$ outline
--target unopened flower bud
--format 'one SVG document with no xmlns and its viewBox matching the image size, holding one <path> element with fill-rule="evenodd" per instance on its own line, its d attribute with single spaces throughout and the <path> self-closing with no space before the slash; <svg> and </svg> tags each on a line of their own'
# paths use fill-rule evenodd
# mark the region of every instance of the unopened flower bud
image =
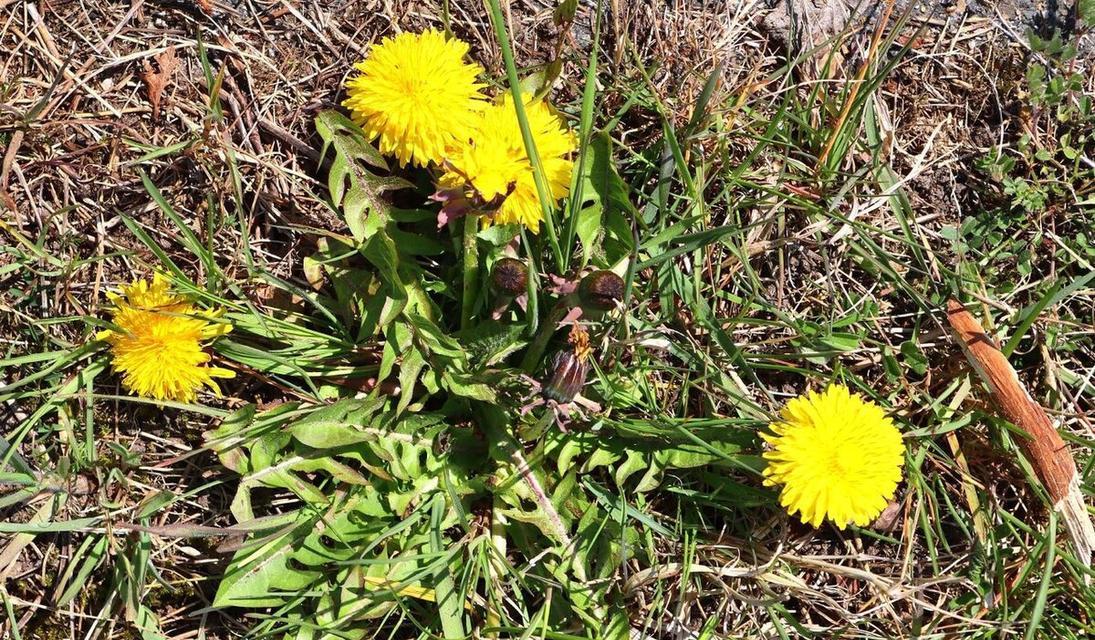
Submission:
<svg viewBox="0 0 1095 640">
<path fill-rule="evenodd" d="M 553 360 L 551 376 L 547 384 L 543 388 L 544 396 L 559 403 L 569 403 L 579 394 L 585 384 L 589 369 L 589 364 L 587 359 L 580 357 L 574 351 L 567 349 L 557 353 Z"/>
<path fill-rule="evenodd" d="M 497 293 L 515 297 L 526 292 L 528 281 L 528 269 L 524 262 L 515 258 L 505 257 L 497 261 L 493 266 L 491 274 L 492 286 Z"/>
<path fill-rule="evenodd" d="M 624 280 L 612 271 L 606 270 L 601 270 L 590 273 L 582 280 L 579 287 L 579 296 L 583 304 L 592 309 L 603 311 L 614 309 L 619 302 L 623 299 L 625 286 Z"/>
</svg>

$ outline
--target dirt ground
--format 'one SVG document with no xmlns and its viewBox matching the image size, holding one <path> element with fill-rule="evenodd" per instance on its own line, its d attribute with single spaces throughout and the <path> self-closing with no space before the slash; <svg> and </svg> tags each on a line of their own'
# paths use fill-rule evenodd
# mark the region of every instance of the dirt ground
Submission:
<svg viewBox="0 0 1095 640">
<path fill-rule="evenodd" d="M 207 14 L 200 2 L 80 3 L 5 1 L 0 68 L 3 77 L 4 129 L 9 135 L 0 183 L 9 210 L 21 228 L 55 227 L 85 252 L 101 251 L 112 228 L 97 228 L 96 219 L 111 221 L 113 208 L 155 216 L 136 175 L 128 170 L 151 149 L 190 144 L 190 152 L 159 169 L 161 188 L 186 190 L 194 211 L 210 206 L 207 185 L 227 178 L 202 158 L 234 144 L 241 150 L 241 178 L 250 213 L 264 238 L 263 249 L 290 260 L 293 247 L 283 245 L 276 227 L 291 223 L 325 224 L 326 214 L 313 198 L 301 197 L 300 187 L 311 182 L 318 146 L 311 122 L 317 111 L 338 104 L 346 72 L 372 39 L 389 32 L 435 22 L 441 3 L 412 1 L 316 2 L 300 8 L 280 2 L 214 3 Z M 714 64 L 723 64 L 723 90 L 730 94 L 751 75 L 808 41 L 815 44 L 844 27 L 844 9 L 807 7 L 808 31 L 791 32 L 783 2 L 768 11 L 761 2 L 704 1 L 630 4 L 609 16 L 605 41 L 609 64 L 630 75 L 630 55 L 647 62 L 659 60 L 651 78 L 666 104 L 684 113 Z M 913 53 L 908 65 L 917 65 L 921 55 L 940 60 L 940 44 L 951 42 L 944 64 L 979 63 L 991 77 L 994 55 L 1021 55 L 1022 22 L 1001 21 L 1010 7 L 971 2 L 967 6 L 938 4 L 931 13 L 913 12 L 913 25 L 926 24 L 931 35 Z M 524 64 L 544 62 L 553 27 L 548 2 L 514 2 L 509 7 Z M 500 59 L 477 2 L 453 3 L 453 20 L 491 72 L 498 72 Z M 196 130 L 208 91 L 198 53 L 203 46 L 212 62 L 224 65 L 223 93 L 229 125 L 220 131 Z M 590 10 L 580 11 L 571 40 L 580 51 L 588 42 Z M 561 81 L 561 102 L 578 89 L 579 65 L 567 65 Z M 1009 6 L 1037 24 L 1047 14 L 1022 1 Z M 993 87 L 975 84 L 964 90 L 974 101 L 984 99 Z M 153 105 L 146 78 L 163 78 L 164 85 Z M 882 4 L 872 2 L 863 13 L 876 15 Z M 637 120 L 634 136 L 649 134 Z M 166 59 L 172 64 L 166 73 L 160 67 Z"/>
</svg>

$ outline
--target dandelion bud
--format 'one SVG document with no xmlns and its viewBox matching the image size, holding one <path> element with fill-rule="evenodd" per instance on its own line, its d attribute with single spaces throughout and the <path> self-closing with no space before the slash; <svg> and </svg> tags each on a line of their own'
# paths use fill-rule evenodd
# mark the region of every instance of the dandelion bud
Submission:
<svg viewBox="0 0 1095 640">
<path fill-rule="evenodd" d="M 625 286 L 623 279 L 612 271 L 606 270 L 600 270 L 589 274 L 581 282 L 579 288 L 579 296 L 583 304 L 592 309 L 603 311 L 611 310 L 623 299 Z"/>
<path fill-rule="evenodd" d="M 526 292 L 528 280 L 528 269 L 523 261 L 509 257 L 505 257 L 494 263 L 491 274 L 492 286 L 497 293 L 516 297 Z"/>
<path fill-rule="evenodd" d="M 584 387 L 589 370 L 589 362 L 569 349 L 557 353 L 552 362 L 552 373 L 547 385 L 542 388 L 544 396 L 559 403 L 570 403 Z"/>
</svg>

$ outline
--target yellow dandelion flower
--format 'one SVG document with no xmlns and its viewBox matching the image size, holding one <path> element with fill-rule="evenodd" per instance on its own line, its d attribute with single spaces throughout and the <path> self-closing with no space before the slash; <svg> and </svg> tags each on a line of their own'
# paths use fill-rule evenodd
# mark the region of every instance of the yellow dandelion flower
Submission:
<svg viewBox="0 0 1095 640">
<path fill-rule="evenodd" d="M 904 447 L 900 432 L 881 407 L 852 393 L 844 386 L 834 384 L 822 393 L 812 392 L 789 401 L 780 413 L 782 419 L 771 424 L 774 435 L 763 435 L 772 448 L 763 454 L 768 463 L 764 473 L 766 486 L 782 485 L 780 503 L 793 515 L 797 512 L 802 521 L 816 527 L 826 518 L 842 529 L 850 522 L 864 527 L 881 513 L 895 493 L 904 459 Z"/>
<path fill-rule="evenodd" d="M 348 97 L 342 104 L 351 111 L 352 119 L 360 125 L 371 140 L 379 138 L 380 152 L 396 157 L 401 164 L 413 163 L 418 166 L 441 161 L 447 148 L 475 124 L 475 115 L 485 103 L 480 91 L 485 85 L 475 82 L 482 69 L 479 65 L 464 62 L 470 46 L 456 39 L 447 40 L 441 31 L 428 30 L 420 34 L 404 33 L 388 38 L 372 48 L 367 58 L 354 66 L 361 74 L 346 82 Z"/>
<path fill-rule="evenodd" d="M 228 369 L 206 366 L 211 357 L 202 348 L 201 341 L 229 332 L 229 324 L 210 322 L 217 313 L 203 315 L 186 299 L 172 292 L 166 279 L 157 273 L 151 282 L 140 280 L 122 288 L 121 294 L 107 294 L 115 308 L 112 320 L 117 329 L 101 331 L 96 337 L 111 344 L 113 368 L 123 375 L 122 384 L 126 389 L 142 397 L 187 402 L 194 401 L 199 388 L 206 386 L 219 393 L 214 378 L 232 378 L 236 374 Z"/>
<path fill-rule="evenodd" d="M 450 152 L 447 163 L 449 170 L 440 180 L 441 188 L 471 187 L 482 201 L 499 204 L 491 220 L 500 224 L 521 223 L 537 234 L 543 214 L 536 187 L 533 168 L 526 152 L 513 101 L 505 98 L 483 111 L 477 125 L 468 137 L 468 142 Z M 571 156 L 577 147 L 577 139 L 557 113 L 543 101 L 526 104 L 526 113 L 554 205 L 568 193 L 574 163 Z"/>
</svg>

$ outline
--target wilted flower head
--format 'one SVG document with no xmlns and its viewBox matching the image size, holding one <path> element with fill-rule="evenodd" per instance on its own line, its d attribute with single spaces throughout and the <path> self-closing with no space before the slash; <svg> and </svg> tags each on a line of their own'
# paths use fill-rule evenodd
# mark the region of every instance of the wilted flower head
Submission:
<svg viewBox="0 0 1095 640">
<path fill-rule="evenodd" d="M 528 268 L 524 261 L 510 257 L 503 257 L 493 264 L 491 274 L 491 284 L 496 292 L 509 296 L 519 296 L 527 291 L 528 279 Z"/>
<path fill-rule="evenodd" d="M 527 154 L 513 101 L 507 96 L 482 111 L 475 125 L 448 156 L 446 164 L 447 172 L 440 180 L 442 190 L 471 190 L 473 200 L 487 204 L 492 210 L 489 220 L 501 224 L 519 223 L 538 233 L 542 216 L 542 210 L 535 182 L 533 166 Z M 577 147 L 577 139 L 557 113 L 543 100 L 524 104 L 527 118 L 541 163 L 553 206 L 568 193 L 573 165 L 571 156 Z"/>
<path fill-rule="evenodd" d="M 578 289 L 579 296 L 583 304 L 595 310 L 604 311 L 613 309 L 623 298 L 625 290 L 625 282 L 620 276 L 609 270 L 598 270 L 589 274 L 582 279 Z"/>
<path fill-rule="evenodd" d="M 107 294 L 114 306 L 113 323 L 118 328 L 101 331 L 96 338 L 107 342 L 112 346 L 113 367 L 123 375 L 122 384 L 128 390 L 142 397 L 189 402 L 195 399 L 197 392 L 203 385 L 220 392 L 213 378 L 232 378 L 236 374 L 228 369 L 206 366 L 211 357 L 202 348 L 201 341 L 230 332 L 230 324 L 210 322 L 217 314 L 202 314 L 186 299 L 172 292 L 166 279 L 157 273 L 151 283 L 142 279 L 122 288 L 121 294 Z"/>
<path fill-rule="evenodd" d="M 589 359 L 592 351 L 587 332 L 580 325 L 574 324 L 568 338 L 569 348 L 559 351 L 553 359 L 550 379 L 543 389 L 544 396 L 559 403 L 570 403 L 580 393 L 586 382 L 590 367 Z"/>
<path fill-rule="evenodd" d="M 381 153 L 395 156 L 401 164 L 412 163 L 419 166 L 441 161 L 447 149 L 475 125 L 478 113 L 485 104 L 480 90 L 485 86 L 476 81 L 483 68 L 464 60 L 469 48 L 467 44 L 455 39 L 446 39 L 444 34 L 435 30 L 428 30 L 420 34 L 404 33 L 384 39 L 380 44 L 373 46 L 367 58 L 354 66 L 361 74 L 347 82 L 348 97 L 342 104 L 350 110 L 352 117 L 372 140 L 378 138 Z"/>
<path fill-rule="evenodd" d="M 766 485 L 782 485 L 780 502 L 792 515 L 798 513 L 802 521 L 817 527 L 826 518 L 842 529 L 850 522 L 863 527 L 879 515 L 893 496 L 900 478 L 904 455 L 904 447 L 900 433 L 891 420 L 879 406 L 852 393 L 843 385 L 832 385 L 822 393 L 812 392 L 791 400 L 781 412 L 781 419 L 770 426 L 775 435 L 763 435 L 772 448 L 763 455 L 768 462 L 764 475 Z"/>
</svg>

